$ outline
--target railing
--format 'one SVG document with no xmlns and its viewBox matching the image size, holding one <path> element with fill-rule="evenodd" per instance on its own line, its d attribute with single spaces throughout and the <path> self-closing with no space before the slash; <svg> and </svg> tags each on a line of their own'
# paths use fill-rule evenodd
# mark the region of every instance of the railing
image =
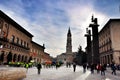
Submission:
<svg viewBox="0 0 120 80">
<path fill-rule="evenodd" d="M 4 37 L 0 37 L 0 41 L 8 42 L 8 39 Z"/>
<path fill-rule="evenodd" d="M 10 42 L 11 44 L 17 46 L 25 49 L 30 50 L 30 48 L 28 48 L 19 44 L 14 42 Z"/>
<path fill-rule="evenodd" d="M 10 40 L 4 37 L 0 37 L 0 42 L 2 45 L 2 42 L 7 42 L 15 46 L 23 48 L 27 50 L 30 50 L 30 48 L 26 47 L 14 42 L 9 41 L 11 42 L 8 41 Z"/>
</svg>

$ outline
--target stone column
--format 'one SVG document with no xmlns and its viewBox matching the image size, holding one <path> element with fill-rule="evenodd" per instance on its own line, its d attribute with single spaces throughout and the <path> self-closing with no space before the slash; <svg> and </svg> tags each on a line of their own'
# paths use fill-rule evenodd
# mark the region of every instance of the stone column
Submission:
<svg viewBox="0 0 120 80">
<path fill-rule="evenodd" d="M 93 18 L 93 15 L 92 18 L 92 22 L 94 23 L 92 23 L 88 26 L 92 28 L 92 36 L 93 38 L 92 43 L 93 49 L 92 47 L 93 53 L 93 63 L 95 64 L 100 63 L 99 50 L 99 46 L 98 33 L 98 26 L 99 26 L 97 22 L 97 18 Z"/>
<path fill-rule="evenodd" d="M 87 34 L 85 34 L 85 36 L 87 39 L 87 48 L 86 46 L 87 59 L 88 64 L 94 63 L 92 62 L 92 58 L 91 45 L 91 32 L 92 31 L 88 30 L 88 27 L 86 30 Z"/>
</svg>

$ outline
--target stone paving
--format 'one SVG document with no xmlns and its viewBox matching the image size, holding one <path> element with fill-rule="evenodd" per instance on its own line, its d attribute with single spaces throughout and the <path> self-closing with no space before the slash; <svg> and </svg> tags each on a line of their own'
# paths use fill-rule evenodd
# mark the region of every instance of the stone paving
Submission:
<svg viewBox="0 0 120 80">
<path fill-rule="evenodd" d="M 107 69 L 106 74 L 105 76 L 101 76 L 101 74 L 97 74 L 95 70 L 95 72 L 96 73 L 92 74 L 91 73 L 88 69 L 85 74 L 84 72 L 83 74 L 83 68 L 79 66 L 77 66 L 76 71 L 77 72 L 73 72 L 73 68 L 71 67 L 72 68 L 67 68 L 64 66 L 61 67 L 57 69 L 55 68 L 42 68 L 41 73 L 39 76 L 37 73 L 37 68 L 35 67 L 31 68 L 30 67 L 26 73 L 26 69 L 25 68 L 7 67 L 0 67 L 0 80 L 120 80 L 120 71 L 117 71 L 117 75 L 112 75 L 111 73 L 111 69 Z"/>
<path fill-rule="evenodd" d="M 101 73 L 97 74 L 96 70 L 94 74 L 90 74 L 86 79 L 87 80 L 120 80 L 120 75 L 119 77 L 120 73 L 118 70 L 117 73 L 118 71 L 117 75 L 113 75 L 112 76 L 111 71 L 106 71 L 105 76 L 104 76 L 100 74 Z"/>
<path fill-rule="evenodd" d="M 24 80 L 80 80 L 78 79 L 80 76 L 80 74 L 84 73 L 82 72 L 82 68 L 81 67 L 77 67 L 76 70 L 76 72 L 73 72 L 73 68 L 71 67 L 72 68 L 67 68 L 64 66 L 57 69 L 55 68 L 47 68 L 49 69 L 45 68 L 42 68 L 41 73 L 40 75 L 37 74 L 37 70 L 36 67 L 28 69 L 27 76 Z"/>
<path fill-rule="evenodd" d="M 11 67 L 1 66 L 0 67 L 0 80 L 20 80 L 26 77 L 26 69 L 24 68 Z"/>
<path fill-rule="evenodd" d="M 57 69 L 53 68 L 47 68 L 49 69 L 44 68 L 41 70 L 41 74 L 39 75 L 37 74 L 37 70 L 34 66 L 34 68 L 30 68 L 28 71 L 27 76 L 25 79 L 22 80 L 120 80 L 120 76 L 118 75 L 120 75 L 120 71 L 117 71 L 117 75 L 113 75 L 111 74 L 111 70 L 106 71 L 106 75 L 105 76 L 101 76 L 101 74 L 97 74 L 95 70 L 95 72 L 96 73 L 92 74 L 91 73 L 88 69 L 85 74 L 84 72 L 83 74 L 83 70 L 82 67 L 77 67 L 76 72 L 73 72 L 73 68 L 71 67 L 72 68 L 67 68 L 64 66 Z"/>
</svg>

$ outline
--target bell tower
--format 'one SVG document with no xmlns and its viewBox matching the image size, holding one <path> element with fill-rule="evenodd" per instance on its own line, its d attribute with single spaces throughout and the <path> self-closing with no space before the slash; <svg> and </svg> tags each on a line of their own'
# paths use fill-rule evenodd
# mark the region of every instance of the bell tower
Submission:
<svg viewBox="0 0 120 80">
<path fill-rule="evenodd" d="M 66 50 L 66 54 L 72 54 L 72 37 L 70 27 L 69 27 L 67 35 L 67 39 Z"/>
</svg>

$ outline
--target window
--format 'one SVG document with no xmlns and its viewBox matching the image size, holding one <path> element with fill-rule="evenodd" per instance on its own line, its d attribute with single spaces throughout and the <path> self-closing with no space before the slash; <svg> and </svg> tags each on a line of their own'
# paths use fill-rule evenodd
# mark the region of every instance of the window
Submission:
<svg viewBox="0 0 120 80">
<path fill-rule="evenodd" d="M 26 47 L 26 42 L 24 42 L 24 47 Z"/>
<path fill-rule="evenodd" d="M 21 40 L 21 45 L 23 45 L 23 40 Z"/>
<path fill-rule="evenodd" d="M 32 53 L 32 48 L 31 51 Z"/>
<path fill-rule="evenodd" d="M 29 45 L 27 42 L 27 49 Z"/>
<path fill-rule="evenodd" d="M 15 38 L 15 36 L 13 34 L 11 37 L 11 42 L 14 42 Z"/>
<path fill-rule="evenodd" d="M 16 41 L 17 44 L 19 44 L 19 38 L 17 38 Z"/>
<path fill-rule="evenodd" d="M 34 54 L 36 50 L 34 48 Z"/>
</svg>

